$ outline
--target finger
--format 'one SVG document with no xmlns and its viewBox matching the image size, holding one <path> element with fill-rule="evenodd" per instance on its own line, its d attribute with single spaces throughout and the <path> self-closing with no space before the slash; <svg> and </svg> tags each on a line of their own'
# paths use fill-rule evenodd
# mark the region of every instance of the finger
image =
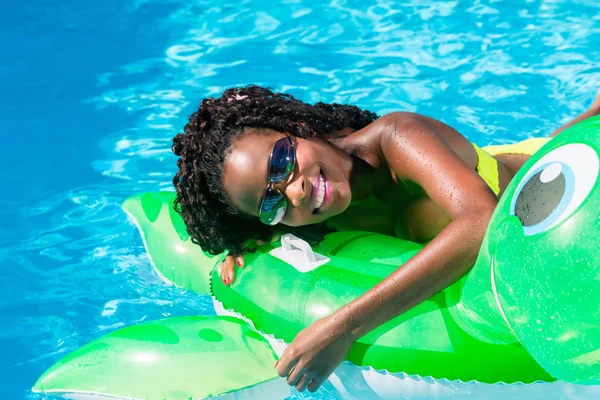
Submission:
<svg viewBox="0 0 600 400">
<path fill-rule="evenodd" d="M 221 268 L 221 279 L 225 285 L 229 285 L 233 281 L 234 275 L 234 257 L 230 255 L 228 255 L 222 263 Z"/>
<path fill-rule="evenodd" d="M 316 392 L 326 379 L 327 378 L 319 377 L 315 377 L 310 382 L 307 388 L 309 392 L 313 393 Z"/>
<path fill-rule="evenodd" d="M 291 369 L 289 375 L 288 373 L 287 382 L 290 386 L 296 386 L 304 374 L 305 371 L 301 367 L 300 365 L 296 364 L 296 366 Z"/>
<path fill-rule="evenodd" d="M 301 392 L 304 391 L 312 380 L 312 376 L 308 374 L 305 374 L 301 376 L 301 377 L 295 386 L 296 386 L 297 391 Z"/>
<path fill-rule="evenodd" d="M 289 376 L 290 372 L 295 366 L 298 362 L 298 359 L 294 357 L 294 350 L 289 348 L 293 347 L 291 346 L 286 348 L 283 353 L 276 365 L 277 372 L 279 376 L 284 378 Z"/>
<path fill-rule="evenodd" d="M 274 231 L 271 237 L 271 240 L 270 240 L 272 243 L 280 240 L 283 233 L 282 231 Z"/>
<path fill-rule="evenodd" d="M 243 255 L 236 255 L 235 258 L 236 263 L 239 268 L 242 269 L 244 266 L 244 262 Z"/>
</svg>

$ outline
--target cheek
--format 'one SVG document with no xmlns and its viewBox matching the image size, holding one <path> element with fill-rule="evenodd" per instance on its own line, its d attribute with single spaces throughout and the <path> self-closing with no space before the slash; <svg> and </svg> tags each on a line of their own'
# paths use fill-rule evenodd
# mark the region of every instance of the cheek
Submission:
<svg viewBox="0 0 600 400">
<path fill-rule="evenodd" d="M 320 152 L 311 144 L 307 144 L 307 145 L 300 147 L 296 153 L 296 160 L 300 168 L 308 167 L 313 164 L 318 163 L 321 157 Z"/>
<path fill-rule="evenodd" d="M 311 214 L 306 212 L 301 209 L 292 209 L 294 210 L 289 210 L 285 217 L 282 221 L 283 224 L 287 226 L 294 227 L 306 225 L 314 222 L 312 221 L 314 216 Z"/>
</svg>

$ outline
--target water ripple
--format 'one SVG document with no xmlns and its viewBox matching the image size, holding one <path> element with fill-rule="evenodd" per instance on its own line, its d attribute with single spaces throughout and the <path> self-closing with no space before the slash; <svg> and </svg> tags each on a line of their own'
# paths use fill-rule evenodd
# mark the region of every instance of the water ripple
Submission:
<svg viewBox="0 0 600 400">
<path fill-rule="evenodd" d="M 110 62 L 94 70 L 95 86 L 62 94 L 81 103 L 81 108 L 94 109 L 97 120 L 78 122 L 83 138 L 69 138 L 73 153 L 82 153 L 85 166 L 73 162 L 71 158 L 58 159 L 54 165 L 72 173 L 60 178 L 67 182 L 84 175 L 66 191 L 62 187 L 38 200 L 2 199 L 2 216 L 17 215 L 25 236 L 11 234 L 15 226 L 2 226 L 0 252 L 3 279 L 11 284 L 4 290 L 0 310 L 9 327 L 0 336 L 13 352 L 2 366 L 18 375 L 19 397 L 32 398 L 27 389 L 39 373 L 68 352 L 118 327 L 166 316 L 213 313 L 210 298 L 191 294 L 165 284 L 153 271 L 135 227 L 119 207 L 130 194 L 154 190 L 172 190 L 171 180 L 176 167 L 170 148 L 173 135 L 180 131 L 203 97 L 219 95 L 228 86 L 254 84 L 270 86 L 308 101 L 351 103 L 381 113 L 403 110 L 419 112 L 445 121 L 479 144 L 507 142 L 547 133 L 585 109 L 600 86 L 600 8 L 596 0 L 504 2 L 480 0 L 470 2 L 409 0 L 404 2 L 377 0 L 369 2 L 346 0 L 285 0 L 279 3 L 256 0 L 233 2 L 132 0 L 90 8 L 69 0 L 43 10 L 57 13 L 56 19 L 64 23 L 62 41 L 44 42 L 47 32 L 33 8 L 26 12 L 19 30 L 34 29 L 47 48 L 69 50 L 79 36 Z M 61 75 L 30 81 L 28 85 L 65 87 L 86 56 L 68 55 L 60 69 Z M 120 30 L 127 39 L 138 38 L 136 48 L 119 48 L 88 28 L 102 11 L 107 28 Z M 34 141 L 58 134 L 62 127 L 44 126 L 31 134 Z M 48 176 L 57 172 L 30 168 L 22 176 Z M 332 388 L 324 388 L 318 398 L 337 398 Z M 96 125 L 102 130 L 98 137 L 84 135 Z M 50 112 L 76 115 L 78 111 L 57 109 Z M 21 108 L 31 109 L 29 97 Z M 44 107 L 59 106 L 54 100 Z"/>
</svg>

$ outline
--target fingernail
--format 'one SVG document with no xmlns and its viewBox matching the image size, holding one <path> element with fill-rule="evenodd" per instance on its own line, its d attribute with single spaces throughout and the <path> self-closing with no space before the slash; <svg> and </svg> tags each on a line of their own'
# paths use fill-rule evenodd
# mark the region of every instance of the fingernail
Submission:
<svg viewBox="0 0 600 400">
<path fill-rule="evenodd" d="M 241 268 L 242 266 L 242 264 L 240 260 L 238 258 L 236 261 L 238 266 Z"/>
<path fill-rule="evenodd" d="M 231 279 L 228 275 L 228 277 L 226 277 L 225 282 L 226 285 L 229 285 L 231 283 Z"/>
<path fill-rule="evenodd" d="M 279 362 L 279 360 L 275 363 L 275 366 L 276 368 Z"/>
</svg>

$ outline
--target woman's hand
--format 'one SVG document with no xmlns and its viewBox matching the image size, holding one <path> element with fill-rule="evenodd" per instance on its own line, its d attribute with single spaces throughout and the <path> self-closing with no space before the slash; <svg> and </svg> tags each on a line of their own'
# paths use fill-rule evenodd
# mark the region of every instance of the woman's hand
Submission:
<svg viewBox="0 0 600 400">
<path fill-rule="evenodd" d="M 298 391 L 303 391 L 308 388 L 309 392 L 315 392 L 330 375 L 345 357 L 354 341 L 348 326 L 339 315 L 334 314 L 317 321 L 300 332 L 289 347 L 285 351 L 276 365 L 280 377 L 287 377 L 287 384 L 295 386 Z"/>
<path fill-rule="evenodd" d="M 234 282 L 236 269 L 239 267 L 241 270 L 244 266 L 244 259 L 242 254 L 229 254 L 222 263 L 221 268 L 221 278 L 224 284 L 228 286 Z M 276 230 L 271 237 L 270 241 L 273 242 L 278 241 L 280 238 L 282 233 Z M 266 244 L 266 242 L 261 240 L 256 240 L 256 245 L 259 246 Z"/>
<path fill-rule="evenodd" d="M 229 254 L 222 263 L 221 268 L 221 279 L 225 285 L 229 285 L 234 282 L 236 268 L 239 267 L 240 269 L 244 267 L 244 262 L 243 255 L 239 254 Z"/>
</svg>

